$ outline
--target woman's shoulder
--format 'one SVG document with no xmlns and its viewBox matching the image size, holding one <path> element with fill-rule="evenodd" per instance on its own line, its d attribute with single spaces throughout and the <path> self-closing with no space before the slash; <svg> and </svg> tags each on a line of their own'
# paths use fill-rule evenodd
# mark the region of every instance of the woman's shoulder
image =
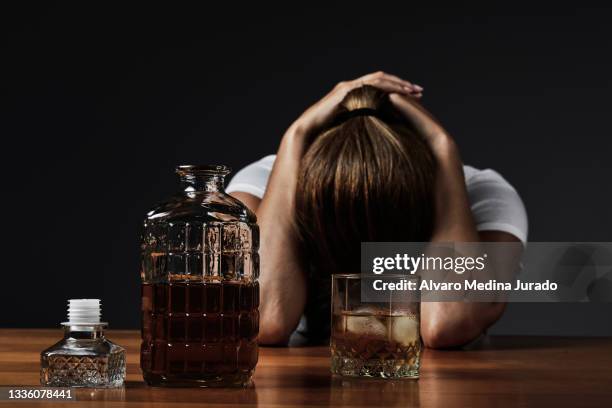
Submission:
<svg viewBox="0 0 612 408">
<path fill-rule="evenodd" d="M 483 169 L 479 169 L 469 165 L 463 165 L 465 181 L 468 187 L 477 183 L 493 183 L 515 189 L 498 171 L 490 168 Z"/>
<path fill-rule="evenodd" d="M 471 166 L 464 166 L 465 181 L 471 208 L 478 231 L 500 231 L 509 233 L 515 236 L 525 244 L 527 240 L 528 230 L 527 213 L 523 202 L 515 187 L 498 172 L 492 169 L 478 169 Z"/>
<path fill-rule="evenodd" d="M 253 163 L 254 164 L 265 167 L 271 170 L 273 165 L 276 158 L 276 154 L 270 154 L 272 155 L 268 155 Z"/>
<path fill-rule="evenodd" d="M 276 157 L 276 155 L 268 155 L 260 159 L 247 165 L 235 173 L 226 188 L 226 192 L 230 193 L 238 191 L 248 193 L 260 198 L 263 198 L 269 177 L 271 171 Z"/>
</svg>

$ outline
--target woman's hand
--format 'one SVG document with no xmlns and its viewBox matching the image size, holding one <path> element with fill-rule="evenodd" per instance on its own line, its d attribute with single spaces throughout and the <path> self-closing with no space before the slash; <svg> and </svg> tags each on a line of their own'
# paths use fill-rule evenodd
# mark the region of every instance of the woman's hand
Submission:
<svg viewBox="0 0 612 408">
<path fill-rule="evenodd" d="M 434 155 L 440 164 L 447 164 L 452 163 L 455 168 L 462 166 L 458 149 L 453 139 L 450 135 L 434 117 L 414 98 L 408 95 L 397 93 L 391 93 L 388 98 L 392 104 L 416 129 L 425 139 L 431 148 Z"/>
<path fill-rule="evenodd" d="M 393 93 L 417 99 L 422 97 L 423 88 L 417 85 L 393 75 L 379 71 L 379 72 L 368 74 L 353 80 L 340 82 L 324 97 L 305 111 L 291 126 L 289 132 L 304 136 L 315 133 L 322 128 L 332 120 L 338 112 L 339 106 L 349 92 L 364 85 L 369 85 L 380 89 L 390 94 Z"/>
</svg>

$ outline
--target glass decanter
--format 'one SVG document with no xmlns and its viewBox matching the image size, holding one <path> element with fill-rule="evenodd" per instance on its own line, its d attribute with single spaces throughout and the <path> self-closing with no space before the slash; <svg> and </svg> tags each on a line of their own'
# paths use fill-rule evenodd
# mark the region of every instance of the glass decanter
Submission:
<svg viewBox="0 0 612 408">
<path fill-rule="evenodd" d="M 102 388 L 119 387 L 123 385 L 126 372 L 126 363 L 125 350 L 107 339 L 104 334 L 105 322 L 100 322 L 100 299 L 71 299 L 68 305 L 68 321 L 63 323 L 64 329 L 64 338 L 41 353 L 41 362 L 40 381 L 43 386 L 64 387 L 97 387 Z"/>
<path fill-rule="evenodd" d="M 142 327 L 141 366 L 145 382 L 155 386 L 244 386 L 249 384 L 258 358 L 257 338 L 259 329 L 259 260 L 258 256 L 259 232 L 255 216 L 243 203 L 224 193 L 224 177 L 230 172 L 226 166 L 189 166 L 176 168 L 182 187 L 180 192 L 149 212 L 145 220 L 141 246 L 142 256 Z"/>
</svg>

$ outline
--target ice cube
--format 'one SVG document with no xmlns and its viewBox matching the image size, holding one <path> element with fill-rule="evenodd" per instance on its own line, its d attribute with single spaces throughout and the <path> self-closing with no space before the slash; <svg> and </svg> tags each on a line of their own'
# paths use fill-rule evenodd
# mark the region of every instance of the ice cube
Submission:
<svg viewBox="0 0 612 408">
<path fill-rule="evenodd" d="M 346 318 L 346 323 L 347 331 L 351 332 L 355 334 L 382 337 L 386 336 L 386 327 L 377 317 L 373 316 L 361 316 L 347 315 Z"/>
<path fill-rule="evenodd" d="M 339 315 L 333 315 L 333 320 L 332 318 L 333 326 L 333 330 L 336 332 L 340 333 L 344 333 L 345 332 L 346 324 L 346 316 L 342 314 L 337 314 Z"/>
<path fill-rule="evenodd" d="M 419 339 L 419 323 L 413 316 L 394 316 L 390 319 L 392 320 L 391 339 L 405 346 L 409 346 Z"/>
<path fill-rule="evenodd" d="M 380 315 L 385 314 L 385 310 L 375 306 L 369 305 L 365 306 L 362 306 L 355 309 L 354 309 L 352 313 L 359 315 Z"/>
</svg>

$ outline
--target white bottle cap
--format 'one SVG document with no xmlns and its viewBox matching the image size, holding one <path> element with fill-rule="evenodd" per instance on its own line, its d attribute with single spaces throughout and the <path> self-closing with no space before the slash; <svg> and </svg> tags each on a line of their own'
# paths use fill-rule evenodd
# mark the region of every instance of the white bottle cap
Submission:
<svg viewBox="0 0 612 408">
<path fill-rule="evenodd" d="M 100 299 L 70 299 L 68 302 L 68 321 L 62 324 L 71 325 L 78 325 L 93 324 L 91 325 L 101 324 L 100 320 L 101 312 Z"/>
</svg>

